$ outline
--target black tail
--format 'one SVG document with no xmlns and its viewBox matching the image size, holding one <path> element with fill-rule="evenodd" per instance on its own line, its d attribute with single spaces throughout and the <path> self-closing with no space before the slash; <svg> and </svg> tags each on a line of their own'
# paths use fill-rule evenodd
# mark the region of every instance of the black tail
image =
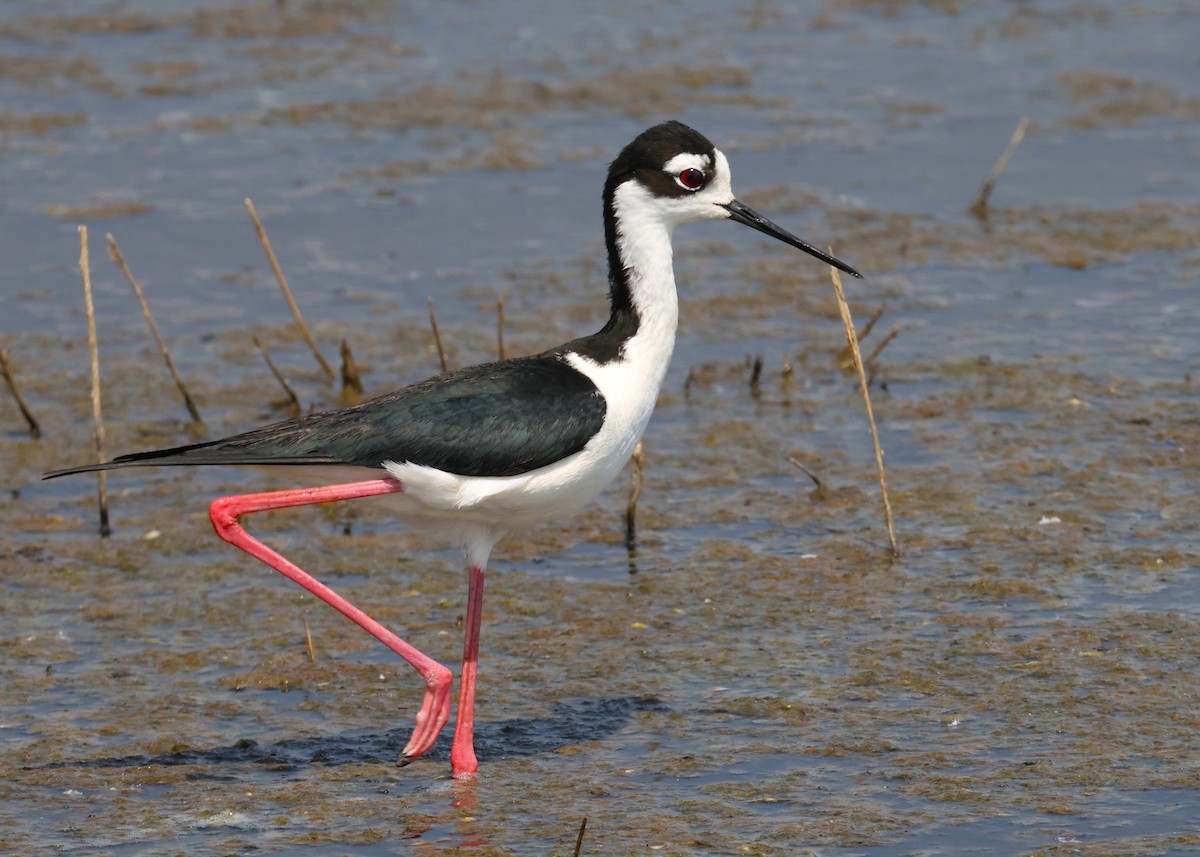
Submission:
<svg viewBox="0 0 1200 857">
<path fill-rule="evenodd" d="M 190 458 L 189 453 L 214 446 L 221 441 L 210 441 L 200 443 L 164 449 L 121 455 L 109 462 L 97 463 L 52 471 L 42 475 L 42 480 L 83 473 L 119 469 L 127 467 L 148 466 L 191 465 L 213 463 L 217 462 L 205 461 L 202 457 Z"/>
<path fill-rule="evenodd" d="M 280 454 L 271 448 L 264 451 L 230 442 L 233 438 L 118 456 L 111 461 L 57 470 L 43 474 L 42 480 L 83 473 L 120 469 L 128 467 L 173 466 L 235 466 L 332 465 L 349 463 L 339 459 L 320 453 Z"/>
</svg>

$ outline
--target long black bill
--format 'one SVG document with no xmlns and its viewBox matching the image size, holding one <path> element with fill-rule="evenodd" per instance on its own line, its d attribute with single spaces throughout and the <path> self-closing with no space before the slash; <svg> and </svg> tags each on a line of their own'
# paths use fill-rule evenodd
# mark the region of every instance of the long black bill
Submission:
<svg viewBox="0 0 1200 857">
<path fill-rule="evenodd" d="M 723 206 L 729 211 L 731 219 L 806 252 L 852 276 L 862 278 L 861 274 L 845 263 L 798 238 L 736 200 Z"/>
</svg>

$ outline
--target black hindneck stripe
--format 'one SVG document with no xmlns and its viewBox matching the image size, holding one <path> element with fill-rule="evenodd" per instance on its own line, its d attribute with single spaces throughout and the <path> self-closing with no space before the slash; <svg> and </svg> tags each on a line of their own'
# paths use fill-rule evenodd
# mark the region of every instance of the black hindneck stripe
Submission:
<svg viewBox="0 0 1200 857">
<path fill-rule="evenodd" d="M 616 184 L 610 180 L 604 190 L 604 229 L 609 272 L 610 317 L 604 327 L 597 333 L 568 343 L 561 351 L 576 353 L 599 364 L 605 364 L 621 359 L 625 343 L 638 333 L 640 325 L 640 317 L 633 300 L 628 271 L 621 257 L 618 244 L 618 226 L 615 211 L 615 194 Z"/>
<path fill-rule="evenodd" d="M 636 314 L 629 282 L 628 272 L 621 257 L 618 244 L 619 232 L 615 209 L 615 194 L 616 186 L 610 182 L 604 189 L 604 227 L 608 266 L 609 294 L 612 313 L 625 312 Z"/>
</svg>

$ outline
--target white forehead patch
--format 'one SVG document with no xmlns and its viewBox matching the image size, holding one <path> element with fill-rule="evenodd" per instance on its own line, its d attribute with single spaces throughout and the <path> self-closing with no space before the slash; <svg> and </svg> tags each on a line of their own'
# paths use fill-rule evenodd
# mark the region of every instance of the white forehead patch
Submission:
<svg viewBox="0 0 1200 857">
<path fill-rule="evenodd" d="M 682 153 L 675 156 L 666 163 L 663 168 L 665 172 L 676 174 L 686 169 L 692 168 L 707 172 L 713 162 L 707 154 L 687 153 Z"/>
<path fill-rule="evenodd" d="M 731 175 L 726 155 L 719 149 L 715 149 L 716 161 L 712 180 L 706 192 L 710 193 L 723 200 L 722 205 L 733 199 L 733 195 L 731 187 Z"/>
</svg>

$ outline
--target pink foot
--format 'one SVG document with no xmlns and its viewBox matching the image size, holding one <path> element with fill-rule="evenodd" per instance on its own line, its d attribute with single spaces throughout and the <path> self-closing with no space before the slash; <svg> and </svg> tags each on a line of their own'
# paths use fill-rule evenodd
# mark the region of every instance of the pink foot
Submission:
<svg viewBox="0 0 1200 857">
<path fill-rule="evenodd" d="M 433 745 L 450 716 L 450 700 L 452 685 L 452 672 L 441 664 L 435 664 L 437 670 L 431 670 L 426 679 L 427 688 L 421 708 L 416 717 L 416 725 L 409 741 L 405 747 L 398 762 L 401 767 L 407 765 L 429 750 Z"/>
</svg>

